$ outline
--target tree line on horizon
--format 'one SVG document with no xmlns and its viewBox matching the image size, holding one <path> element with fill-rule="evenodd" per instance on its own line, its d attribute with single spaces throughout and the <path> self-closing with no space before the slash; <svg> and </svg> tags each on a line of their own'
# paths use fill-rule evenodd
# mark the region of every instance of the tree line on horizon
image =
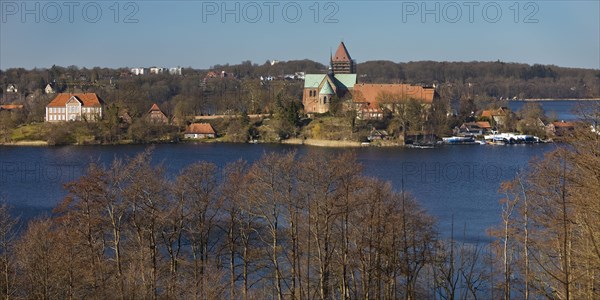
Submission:
<svg viewBox="0 0 600 300">
<path fill-rule="evenodd" d="M 326 66 L 309 60 L 259 64 L 246 61 L 236 65 L 217 65 L 210 68 L 217 76 L 207 76 L 209 70 L 184 69 L 182 76 L 164 74 L 137 76 L 131 75 L 128 69 L 61 67 L 28 70 L 17 68 L 0 71 L 0 103 L 24 104 L 22 111 L 0 111 L 0 142 L 11 142 L 25 139 L 46 140 L 51 144 L 94 143 L 113 143 L 125 140 L 140 143 L 155 141 L 176 140 L 189 123 L 194 122 L 194 116 L 222 114 L 242 116 L 250 114 L 265 114 L 278 121 L 271 124 L 250 124 L 242 118 L 234 122 L 212 122 L 214 128 L 237 141 L 261 138 L 268 142 L 289 137 L 300 137 L 306 124 L 301 123 L 303 80 L 261 80 L 259 76 L 292 74 L 297 71 L 312 73 L 327 73 Z M 372 61 L 358 64 L 359 82 L 404 83 L 427 85 L 435 84 L 441 99 L 431 110 L 433 115 L 429 118 L 422 107 L 415 111 L 418 105 L 401 104 L 410 112 L 386 117 L 383 123 L 357 122 L 355 114 L 344 112 L 342 102 L 347 99 L 336 99 L 328 115 L 347 119 L 351 127 L 342 137 L 363 141 L 373 127 L 391 132 L 396 139 L 407 130 L 412 134 L 435 134 L 439 136 L 450 134 L 453 128 L 476 119 L 474 112 L 506 106 L 509 98 L 600 98 L 600 71 L 596 70 L 497 62 L 421 62 L 395 63 L 387 61 Z M 19 126 L 43 122 L 46 106 L 57 94 L 46 94 L 41 90 L 49 83 L 53 83 L 57 92 L 96 92 L 106 103 L 105 120 L 97 124 L 70 124 L 66 126 L 46 126 L 15 132 Z M 153 103 L 157 103 L 172 122 L 171 126 L 157 126 L 144 119 Z M 18 89 L 18 93 L 6 93 L 5 88 L 14 83 Z M 133 121 L 124 125 L 121 117 L 125 111 Z M 221 70 L 230 75 L 220 78 Z M 518 130 L 516 124 L 506 130 Z M 299 115 L 290 119 L 289 114 Z"/>
<path fill-rule="evenodd" d="M 599 298 L 600 252 L 600 136 L 586 128 L 578 128 L 564 145 L 531 162 L 529 167 L 501 186 L 500 223 L 487 232 L 494 240 L 488 244 L 467 243 L 451 237 L 440 237 L 435 220 L 418 204 L 418 199 L 403 190 L 397 192 L 386 182 L 365 176 L 353 153 L 299 156 L 293 152 L 266 154 L 252 165 L 240 160 L 221 168 L 209 162 L 197 162 L 186 167 L 174 176 L 167 176 L 164 166 L 151 164 L 152 149 L 127 159 L 116 159 L 109 165 L 91 164 L 84 176 L 64 186 L 69 193 L 55 208 L 51 216 L 37 218 L 19 226 L 5 204 L 0 209 L 0 293 L 4 299 L 63 299 L 67 298 L 166 299 L 178 298 L 193 299 L 416 299 L 429 298 L 452 299 L 498 298 L 505 299 L 595 299 Z"/>
</svg>

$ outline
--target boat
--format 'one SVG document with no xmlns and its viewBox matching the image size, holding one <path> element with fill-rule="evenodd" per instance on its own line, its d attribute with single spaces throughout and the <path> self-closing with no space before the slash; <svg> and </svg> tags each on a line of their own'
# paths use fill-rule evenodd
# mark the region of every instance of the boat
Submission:
<svg viewBox="0 0 600 300">
<path fill-rule="evenodd" d="M 434 149 L 435 147 L 435 145 L 433 144 L 409 144 L 404 146 L 408 147 L 406 148 L 421 149 Z"/>
<path fill-rule="evenodd" d="M 490 144 L 496 145 L 519 144 L 526 144 L 539 143 L 542 141 L 538 137 L 531 135 L 526 135 L 510 133 L 497 133 L 493 134 L 484 136 L 485 140 Z"/>
<path fill-rule="evenodd" d="M 444 144 L 455 145 L 479 145 L 482 144 L 478 141 L 476 141 L 474 137 L 465 136 L 465 137 L 454 136 L 452 137 L 447 137 L 442 139 Z"/>
</svg>

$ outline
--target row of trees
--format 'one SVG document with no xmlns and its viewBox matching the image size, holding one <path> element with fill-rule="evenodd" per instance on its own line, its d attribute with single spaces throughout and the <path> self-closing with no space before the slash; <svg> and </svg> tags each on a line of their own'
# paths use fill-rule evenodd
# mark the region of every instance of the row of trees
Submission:
<svg viewBox="0 0 600 300">
<path fill-rule="evenodd" d="M 31 221 L 15 241 L 9 230 L 14 224 L 3 207 L 2 227 L 6 243 L 2 244 L 2 294 L 9 298 L 122 298 L 191 298 L 208 299 L 291 298 L 295 299 L 316 298 L 416 298 L 425 293 L 425 267 L 434 265 L 433 254 L 442 249 L 436 238 L 433 219 L 407 194 L 394 192 L 389 184 L 362 176 L 360 167 L 351 154 L 320 157 L 297 157 L 294 153 L 268 154 L 252 165 L 239 161 L 228 165 L 220 172 L 214 164 L 202 162 L 190 165 L 174 178 L 167 176 L 163 167 L 150 165 L 151 153 L 147 151 L 127 161 L 117 160 L 108 168 L 93 164 L 82 178 L 65 186 L 70 193 L 55 209 L 53 217 Z"/>
<path fill-rule="evenodd" d="M 581 128 L 568 139 L 566 144 L 549 153 L 543 159 L 530 163 L 530 169 L 516 177 L 513 181 L 504 183 L 501 190 L 506 195 L 502 200 L 502 224 L 491 233 L 498 237 L 497 252 L 504 274 L 503 287 L 505 298 L 514 297 L 525 299 L 539 298 L 568 299 L 598 299 L 600 295 L 600 287 L 597 279 L 600 274 L 600 162 L 600 135 L 586 128 Z"/>
</svg>

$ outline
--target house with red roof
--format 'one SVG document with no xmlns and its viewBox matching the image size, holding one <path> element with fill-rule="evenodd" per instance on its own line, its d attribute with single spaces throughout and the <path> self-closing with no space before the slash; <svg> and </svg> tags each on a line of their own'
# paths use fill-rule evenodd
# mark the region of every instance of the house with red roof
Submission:
<svg viewBox="0 0 600 300">
<path fill-rule="evenodd" d="M 481 118 L 487 119 L 489 121 L 493 124 L 495 125 L 502 126 L 506 123 L 507 118 L 510 113 L 509 109 L 505 107 L 501 107 L 497 109 L 485 110 L 481 113 Z"/>
<path fill-rule="evenodd" d="M 168 119 L 167 117 L 162 111 L 156 103 L 154 103 L 148 112 L 147 116 L 147 120 L 153 123 L 157 123 L 166 124 L 168 123 Z"/>
<path fill-rule="evenodd" d="M 99 121 L 103 116 L 104 101 L 94 93 L 59 93 L 46 107 L 46 111 L 45 122 L 52 122 L 77 121 L 90 121 L 92 122 Z"/>
<path fill-rule="evenodd" d="M 215 138 L 216 136 L 216 132 L 210 123 L 193 123 L 195 124 L 190 124 L 184 133 L 184 138 L 189 139 L 198 139 Z"/>
<path fill-rule="evenodd" d="M 576 124 L 573 122 L 557 121 L 551 123 L 546 126 L 546 132 L 548 136 L 564 136 L 571 132 L 575 130 Z"/>
</svg>

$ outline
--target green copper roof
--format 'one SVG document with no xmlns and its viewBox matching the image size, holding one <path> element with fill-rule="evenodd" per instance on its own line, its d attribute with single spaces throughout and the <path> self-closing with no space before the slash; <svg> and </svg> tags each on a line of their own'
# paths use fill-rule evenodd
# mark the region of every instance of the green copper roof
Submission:
<svg viewBox="0 0 600 300">
<path fill-rule="evenodd" d="M 337 74 L 333 76 L 334 80 L 334 84 L 339 88 L 352 89 L 357 81 L 357 74 Z M 305 79 L 304 88 L 318 88 L 321 83 L 325 78 L 328 74 L 306 74 Z"/>
<path fill-rule="evenodd" d="M 334 92 L 331 86 L 328 81 L 326 81 L 321 90 L 319 94 L 322 95 L 333 95 L 334 93 Z"/>
<path fill-rule="evenodd" d="M 305 81 L 304 88 L 318 88 L 320 84 L 323 80 L 325 78 L 326 74 L 306 74 L 305 77 Z"/>
<path fill-rule="evenodd" d="M 348 89 L 352 89 L 353 88 L 357 81 L 357 74 L 335 74 L 334 78 L 345 87 Z M 336 84 L 337 86 L 337 81 Z"/>
</svg>

